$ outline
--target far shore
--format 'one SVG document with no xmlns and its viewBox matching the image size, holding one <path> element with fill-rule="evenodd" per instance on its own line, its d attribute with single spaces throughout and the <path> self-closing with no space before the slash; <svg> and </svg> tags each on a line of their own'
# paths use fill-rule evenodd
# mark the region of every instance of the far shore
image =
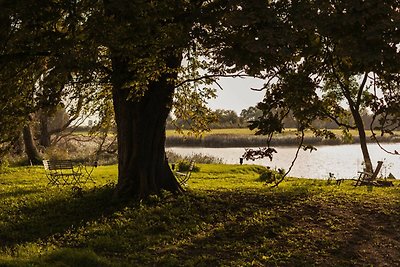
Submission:
<svg viewBox="0 0 400 267">
<path fill-rule="evenodd" d="M 166 147 L 211 147 L 215 148 L 222 147 L 255 147 L 266 146 L 267 142 L 267 137 L 265 136 L 255 135 L 254 131 L 250 131 L 249 129 L 242 128 L 234 129 L 214 129 L 199 137 L 191 136 L 184 132 L 184 134 L 179 134 L 171 130 L 167 131 Z M 340 134 L 340 130 L 331 130 L 338 136 L 334 139 L 326 139 L 313 136 L 311 132 L 307 133 L 304 139 L 304 145 L 338 145 L 359 143 L 359 137 L 355 131 L 351 133 L 353 136 L 351 140 L 344 140 Z M 277 134 L 271 141 L 271 146 L 297 146 L 299 143 L 299 138 L 295 135 L 295 131 L 293 129 L 289 129 L 281 134 Z M 396 133 L 395 135 L 378 137 L 379 142 L 386 143 L 396 143 L 400 142 L 400 136 Z M 372 143 L 376 141 L 373 138 L 369 137 L 368 142 Z"/>
</svg>

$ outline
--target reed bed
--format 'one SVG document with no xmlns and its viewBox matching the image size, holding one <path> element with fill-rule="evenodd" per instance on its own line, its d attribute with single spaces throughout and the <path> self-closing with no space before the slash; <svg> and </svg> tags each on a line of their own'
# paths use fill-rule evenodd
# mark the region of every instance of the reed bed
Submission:
<svg viewBox="0 0 400 267">
<path fill-rule="evenodd" d="M 166 145 L 168 147 L 211 147 L 215 148 L 232 147 L 258 147 L 267 145 L 267 137 L 263 136 L 249 135 L 221 134 L 213 134 L 201 137 L 183 136 L 179 136 L 175 135 L 171 136 L 167 136 Z M 311 145 L 337 145 L 359 143 L 359 136 L 354 136 L 352 141 L 345 141 L 341 138 L 331 139 L 324 139 L 320 137 L 306 136 L 304 139 L 304 144 Z M 272 146 L 298 146 L 299 139 L 294 135 L 289 136 L 281 136 L 274 138 L 271 143 Z M 379 141 L 385 143 L 391 143 L 400 142 L 399 136 L 386 136 L 377 138 Z M 368 142 L 375 142 L 372 139 L 368 139 Z"/>
</svg>

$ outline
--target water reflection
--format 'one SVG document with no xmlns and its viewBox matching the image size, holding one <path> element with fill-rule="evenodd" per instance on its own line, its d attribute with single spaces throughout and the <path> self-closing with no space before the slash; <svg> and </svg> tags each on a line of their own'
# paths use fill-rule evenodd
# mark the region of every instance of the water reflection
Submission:
<svg viewBox="0 0 400 267">
<path fill-rule="evenodd" d="M 321 178 L 327 178 L 330 171 L 338 178 L 351 178 L 357 176 L 357 172 L 362 170 L 362 162 L 363 162 L 361 150 L 359 144 L 350 144 L 352 145 L 328 146 L 319 146 L 317 151 L 310 152 L 308 151 L 301 151 L 290 175 L 298 177 Z M 232 164 L 239 164 L 239 159 L 244 152 L 244 148 L 201 148 L 197 147 L 191 148 L 173 147 L 168 149 L 184 156 L 198 153 L 207 154 L 215 157 L 222 158 L 225 163 Z M 379 160 L 385 161 L 382 170 L 382 175 L 386 176 L 392 173 L 396 178 L 400 178 L 400 156 L 387 154 L 383 151 L 375 144 L 369 144 L 369 152 L 374 165 Z M 267 159 L 252 161 L 244 161 L 244 164 L 257 164 L 271 167 L 272 168 L 283 168 L 288 169 L 295 155 L 296 147 L 277 147 L 278 152 L 274 157 L 273 161 Z M 385 148 L 392 150 L 400 150 L 400 144 L 385 144 Z"/>
</svg>

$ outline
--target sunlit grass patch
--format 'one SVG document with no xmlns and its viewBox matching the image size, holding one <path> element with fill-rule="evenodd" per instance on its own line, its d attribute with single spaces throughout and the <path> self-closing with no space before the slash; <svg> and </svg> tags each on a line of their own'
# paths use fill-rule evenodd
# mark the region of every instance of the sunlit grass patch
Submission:
<svg viewBox="0 0 400 267">
<path fill-rule="evenodd" d="M 88 183 L 78 196 L 70 187 L 49 187 L 40 167 L 14 168 L 0 175 L 0 241 L 0 266 L 223 266 L 302 266 L 319 265 L 328 266 L 371 265 L 398 265 L 400 257 L 400 192 L 398 184 L 391 188 L 354 187 L 352 181 L 345 181 L 341 186 L 321 180 L 289 178 L 277 188 L 271 188 L 258 179 L 265 167 L 250 165 L 198 164 L 200 171 L 193 174 L 188 183 L 186 194 L 178 196 L 165 192 L 142 201 L 121 203 L 113 201 L 113 189 L 117 175 L 117 166 L 99 166 L 93 174 L 96 184 Z"/>
</svg>

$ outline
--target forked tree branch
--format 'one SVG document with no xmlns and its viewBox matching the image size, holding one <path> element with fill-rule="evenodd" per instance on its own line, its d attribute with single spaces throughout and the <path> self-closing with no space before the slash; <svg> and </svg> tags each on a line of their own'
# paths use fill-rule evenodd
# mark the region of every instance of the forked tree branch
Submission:
<svg viewBox="0 0 400 267">
<path fill-rule="evenodd" d="M 366 72 L 358 90 L 358 92 L 356 102 L 356 107 L 358 110 L 361 104 L 362 93 L 363 91 L 368 78 L 368 72 Z"/>
</svg>

